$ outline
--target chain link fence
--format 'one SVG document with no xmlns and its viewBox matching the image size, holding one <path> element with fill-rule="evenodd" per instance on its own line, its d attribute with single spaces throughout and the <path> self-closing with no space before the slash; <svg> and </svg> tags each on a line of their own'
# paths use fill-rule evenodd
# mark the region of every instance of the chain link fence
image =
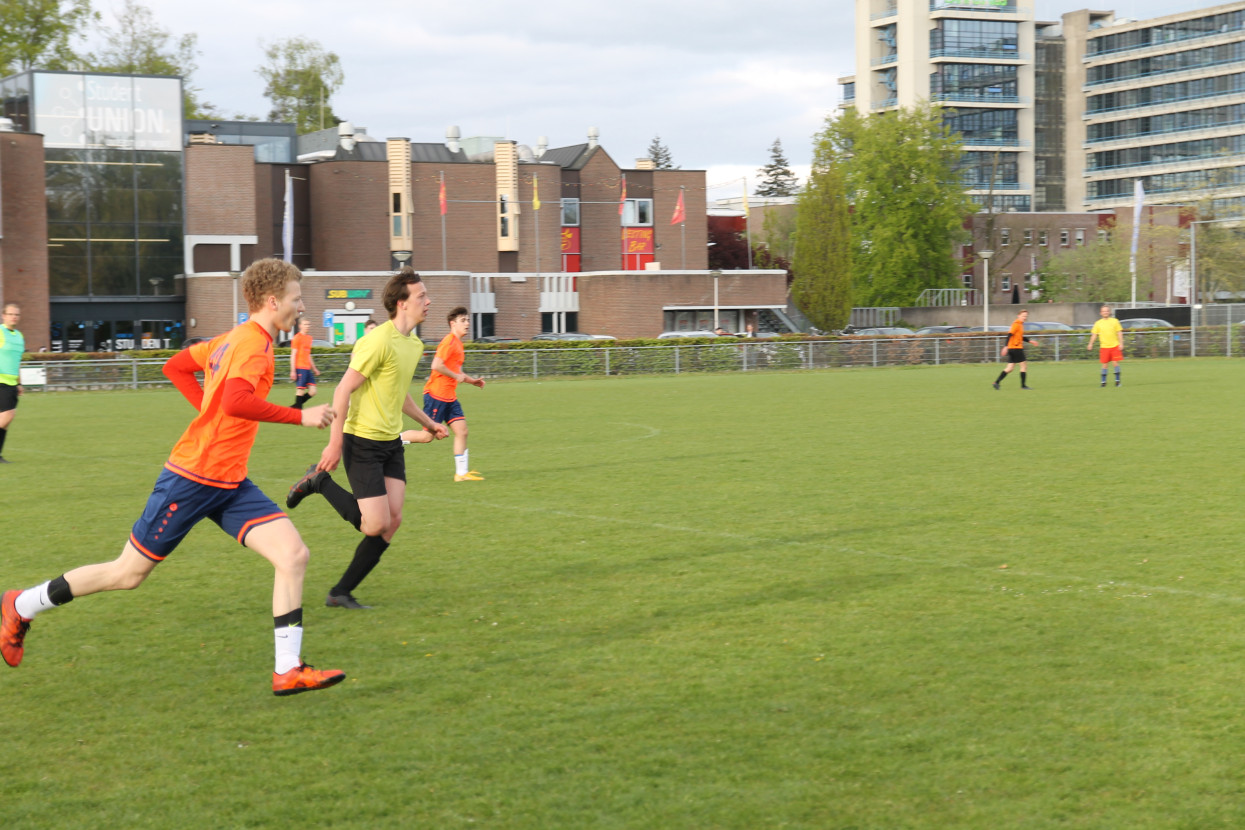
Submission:
<svg viewBox="0 0 1245 830">
<path fill-rule="evenodd" d="M 734 340 L 714 344 L 487 350 L 468 349 L 464 370 L 487 379 L 513 378 L 526 379 L 745 371 L 766 371 L 1001 362 L 1005 334 L 873 338 L 845 338 L 834 340 Z M 43 383 L 28 383 L 28 391 L 127 389 L 169 385 L 162 372 L 163 358 L 119 358 L 96 360 L 26 361 L 22 369 L 39 376 Z M 1245 325 L 1237 324 L 1129 332 L 1124 332 L 1124 352 L 1127 359 L 1229 356 L 1245 356 L 1242 339 Z M 1088 350 L 1089 333 L 1034 333 L 1027 335 L 1038 343 L 1025 348 L 1030 361 L 1097 361 L 1097 349 Z M 350 354 L 316 354 L 320 385 L 335 385 L 348 366 Z M 278 355 L 276 384 L 290 384 L 288 357 Z M 432 351 L 426 352 L 415 379 L 427 377 Z"/>
</svg>

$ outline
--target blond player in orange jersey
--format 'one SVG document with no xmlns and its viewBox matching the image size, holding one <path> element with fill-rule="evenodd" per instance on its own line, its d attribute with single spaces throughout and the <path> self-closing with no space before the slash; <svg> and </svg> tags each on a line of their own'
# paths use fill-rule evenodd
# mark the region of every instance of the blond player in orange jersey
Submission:
<svg viewBox="0 0 1245 830">
<path fill-rule="evenodd" d="M 273 600 L 275 659 L 272 692 L 280 696 L 333 686 L 345 678 L 343 671 L 319 671 L 301 660 L 303 584 L 309 553 L 292 521 L 247 478 L 248 459 L 261 421 L 325 428 L 334 420 L 334 412 L 327 404 L 300 411 L 265 401 L 274 381 L 274 339 L 278 331 L 289 331 L 303 310 L 299 270 L 292 265 L 272 258 L 253 263 L 241 277 L 251 318 L 228 333 L 180 352 L 165 365 L 164 372 L 199 412 L 172 451 L 146 505 L 119 557 L 113 561 L 79 567 L 31 589 L 6 591 L 0 601 L 0 656 L 14 668 L 22 661 L 25 637 L 34 616 L 84 595 L 137 588 L 198 522 L 208 517 L 239 542 L 269 560 L 275 569 Z M 198 371 L 205 373 L 202 388 L 194 375 Z"/>
<path fill-rule="evenodd" d="M 298 322 L 298 332 L 291 340 L 291 348 L 290 379 L 296 384 L 296 399 L 293 405 L 293 409 L 302 409 L 305 403 L 317 393 L 315 378 L 320 375 L 320 371 L 316 365 L 311 351 L 313 341 L 310 333 L 311 321 L 302 317 Z"/>
<path fill-rule="evenodd" d="M 430 376 L 424 387 L 423 412 L 436 423 L 446 424 L 454 435 L 455 482 L 484 480 L 478 472 L 470 469 L 467 444 L 468 428 L 464 413 L 457 399 L 457 385 L 463 382 L 483 389 L 486 381 L 466 374 L 462 369 L 465 359 L 463 340 L 470 328 L 470 315 L 465 307 L 460 306 L 451 310 L 447 316 L 450 331 L 439 344 L 432 363 Z M 426 430 L 407 430 L 401 436 L 407 443 L 427 443 L 433 440 L 433 435 Z"/>
</svg>

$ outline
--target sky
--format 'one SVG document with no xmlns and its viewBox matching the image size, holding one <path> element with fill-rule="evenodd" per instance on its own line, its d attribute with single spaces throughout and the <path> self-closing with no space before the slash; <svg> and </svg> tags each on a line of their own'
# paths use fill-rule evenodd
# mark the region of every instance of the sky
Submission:
<svg viewBox="0 0 1245 830">
<path fill-rule="evenodd" d="M 339 57 L 346 81 L 332 101 L 334 111 L 376 138 L 404 137 L 416 142 L 441 142 L 448 126 L 459 126 L 463 137 L 496 135 L 535 147 L 542 135 L 555 147 L 584 143 L 590 126 L 599 128 L 601 145 L 622 168 L 645 156 L 653 138 L 659 136 L 679 168 L 705 171 L 711 201 L 754 190 L 775 139 L 780 139 L 793 171 L 802 178 L 808 172 L 813 138 L 841 101 L 837 78 L 854 72 L 852 0 L 632 0 L 626 4 L 543 0 L 526 5 L 480 0 L 460 4 L 383 0 L 354 4 L 337 0 L 217 0 L 193 4 L 180 0 L 138 0 L 152 11 L 156 24 L 176 36 L 197 34 L 198 70 L 190 80 L 222 114 L 267 117 L 268 107 L 258 73 L 265 44 L 296 36 L 312 39 Z M 1172 12 L 1171 0 L 1109 0 L 1090 7 L 1115 9 L 1117 15 L 1142 19 Z M 1034 5 L 1037 20 L 1050 20 L 1086 5 L 1052 0 L 1020 0 Z M 106 23 L 120 0 L 94 0 Z"/>
</svg>

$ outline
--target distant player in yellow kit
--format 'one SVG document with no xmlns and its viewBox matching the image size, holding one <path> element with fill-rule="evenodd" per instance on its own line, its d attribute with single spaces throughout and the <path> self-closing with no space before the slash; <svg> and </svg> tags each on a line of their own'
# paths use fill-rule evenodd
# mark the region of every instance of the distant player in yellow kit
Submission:
<svg viewBox="0 0 1245 830">
<path fill-rule="evenodd" d="M 424 413 L 436 423 L 446 424 L 454 434 L 455 481 L 483 481 L 483 476 L 470 469 L 467 445 L 468 430 L 466 419 L 456 395 L 457 383 L 467 383 L 483 389 L 485 381 L 462 372 L 465 357 L 463 339 L 469 331 L 470 317 L 467 308 L 459 306 L 451 310 L 447 316 L 450 330 L 438 346 L 432 364 L 430 377 L 424 387 Z M 434 439 L 428 430 L 407 430 L 402 437 L 408 443 L 427 443 Z"/>
<path fill-rule="evenodd" d="M 1093 325 L 1087 350 L 1092 350 L 1096 338 L 1100 344 L 1101 382 L 1100 387 L 1107 386 L 1108 363 L 1112 364 L 1114 368 L 1116 388 L 1121 385 L 1121 371 L 1120 364 L 1123 360 L 1122 345 L 1122 327 L 1119 320 L 1112 316 L 1112 309 L 1106 305 L 1100 307 L 1100 319 Z"/>
</svg>

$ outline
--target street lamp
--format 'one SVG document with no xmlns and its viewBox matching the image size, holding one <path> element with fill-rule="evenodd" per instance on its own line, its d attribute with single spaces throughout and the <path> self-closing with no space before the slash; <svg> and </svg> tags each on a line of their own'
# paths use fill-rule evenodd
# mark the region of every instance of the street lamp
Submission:
<svg viewBox="0 0 1245 830">
<path fill-rule="evenodd" d="M 984 267 L 983 318 L 983 333 L 989 333 L 989 299 L 990 287 L 989 264 L 991 258 L 994 254 L 994 250 L 979 250 L 977 255 L 982 259 Z"/>
</svg>

